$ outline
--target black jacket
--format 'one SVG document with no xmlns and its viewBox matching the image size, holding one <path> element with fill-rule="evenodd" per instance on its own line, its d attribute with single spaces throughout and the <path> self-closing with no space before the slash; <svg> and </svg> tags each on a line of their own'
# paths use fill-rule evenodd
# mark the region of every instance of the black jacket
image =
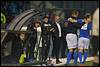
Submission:
<svg viewBox="0 0 100 67">
<path fill-rule="evenodd" d="M 12 41 L 12 55 L 15 57 L 20 57 L 20 56 L 23 52 L 24 48 L 28 49 L 29 45 L 29 41 L 28 43 L 27 39 L 24 41 L 23 41 L 18 37 L 20 36 L 18 36 L 14 37 L 14 39 Z"/>
<path fill-rule="evenodd" d="M 53 28 L 51 23 L 50 22 L 46 23 L 44 21 L 41 27 L 42 31 L 42 37 L 46 36 L 45 37 L 48 35 L 51 35 L 52 32 L 50 32 L 50 29 Z"/>
<path fill-rule="evenodd" d="M 59 31 L 56 23 L 54 21 L 53 26 L 53 27 L 55 30 L 53 33 L 53 38 L 59 38 Z M 61 31 L 61 38 L 62 36 L 63 32 L 62 34 L 63 30 L 62 32 L 62 27 L 60 23 Z"/>
<path fill-rule="evenodd" d="M 33 25 L 29 25 L 27 30 L 30 31 L 28 33 L 29 37 L 29 41 L 32 47 L 33 46 L 34 47 L 36 43 L 37 37 L 37 33 L 36 29 L 34 29 Z"/>
</svg>

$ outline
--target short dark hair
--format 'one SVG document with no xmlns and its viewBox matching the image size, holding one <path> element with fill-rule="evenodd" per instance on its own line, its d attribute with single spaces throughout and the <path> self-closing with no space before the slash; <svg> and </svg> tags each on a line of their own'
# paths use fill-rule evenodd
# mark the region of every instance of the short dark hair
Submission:
<svg viewBox="0 0 100 67">
<path fill-rule="evenodd" d="M 91 15 L 90 13 L 86 13 L 83 18 L 86 19 L 92 16 Z"/>
<path fill-rule="evenodd" d="M 38 20 L 39 21 L 35 21 L 37 20 L 33 21 L 33 26 L 35 26 L 35 24 L 40 24 L 41 25 L 40 21 Z"/>
<path fill-rule="evenodd" d="M 73 9 L 72 14 L 76 14 L 75 15 L 80 13 L 76 10 L 74 10 Z"/>
<path fill-rule="evenodd" d="M 49 20 L 49 16 L 44 16 L 43 19 L 48 18 Z"/>
</svg>

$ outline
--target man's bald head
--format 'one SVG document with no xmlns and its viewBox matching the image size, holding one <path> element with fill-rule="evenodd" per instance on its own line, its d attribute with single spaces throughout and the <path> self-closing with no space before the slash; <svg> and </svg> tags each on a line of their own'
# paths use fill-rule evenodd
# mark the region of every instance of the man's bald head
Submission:
<svg viewBox="0 0 100 67">
<path fill-rule="evenodd" d="M 57 14 L 55 17 L 55 22 L 59 22 L 60 18 Z"/>
</svg>

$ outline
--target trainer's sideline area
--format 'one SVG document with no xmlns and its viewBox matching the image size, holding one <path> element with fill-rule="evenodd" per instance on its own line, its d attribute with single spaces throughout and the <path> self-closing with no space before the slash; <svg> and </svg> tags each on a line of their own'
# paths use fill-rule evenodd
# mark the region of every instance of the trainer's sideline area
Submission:
<svg viewBox="0 0 100 67">
<path fill-rule="evenodd" d="M 22 65 L 18 64 L 1 64 L 1 66 L 41 66 L 41 64 L 39 63 L 26 63 Z M 52 66 L 64 66 L 64 64 L 66 63 L 66 59 L 68 58 L 62 58 L 58 59 L 63 63 L 56 64 L 56 59 L 52 58 L 49 60 L 53 60 L 50 62 L 54 65 Z M 89 63 L 90 64 L 89 67 L 91 65 L 92 66 L 91 62 L 92 64 L 91 60 L 92 62 L 94 58 L 92 57 L 88 57 L 86 61 L 86 67 Z M 73 65 L 73 60 L 71 60 L 70 63 L 71 64 Z M 47 60 L 49 59 L 48 57 Z M 79 58 L 78 61 L 79 62 Z M 78 63 L 78 64 L 79 64 L 80 63 Z"/>
</svg>

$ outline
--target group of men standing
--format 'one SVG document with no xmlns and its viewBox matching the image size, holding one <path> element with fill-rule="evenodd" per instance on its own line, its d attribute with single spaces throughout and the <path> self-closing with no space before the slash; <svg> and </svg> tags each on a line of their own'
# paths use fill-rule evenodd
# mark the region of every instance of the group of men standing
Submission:
<svg viewBox="0 0 100 67">
<path fill-rule="evenodd" d="M 64 25 L 65 31 L 64 31 L 62 26 L 60 21 L 60 17 L 57 15 L 55 16 L 54 21 L 54 22 L 49 21 L 49 17 L 47 16 L 46 15 L 43 19 L 43 20 L 42 24 L 40 21 L 34 21 L 30 28 L 27 30 L 31 29 L 31 31 L 35 31 L 30 35 L 32 35 L 29 40 L 30 44 L 29 47 L 30 47 L 29 49 L 30 53 L 25 57 L 29 56 L 29 57 L 31 56 L 30 60 L 31 59 L 33 59 L 31 58 L 35 56 L 33 56 L 34 54 L 35 49 L 36 51 L 36 47 L 34 46 L 38 45 L 36 46 L 40 48 L 41 58 L 42 61 L 46 61 L 47 60 L 50 47 L 51 43 L 50 41 L 50 37 L 52 36 L 53 46 L 53 53 L 54 53 L 56 58 L 56 62 L 57 64 L 62 62 L 59 59 L 59 51 L 61 46 L 63 33 L 64 32 L 66 33 L 66 38 L 67 46 L 69 51 L 66 56 L 67 56 L 66 64 L 69 64 L 73 53 L 74 63 L 77 64 L 77 59 L 79 56 L 80 62 L 82 65 L 85 62 L 88 55 L 87 48 L 88 50 L 89 44 L 89 37 L 90 37 L 89 33 L 90 35 L 89 31 L 90 31 L 92 26 L 91 23 L 91 14 L 87 13 L 83 18 L 84 19 L 79 19 L 77 18 L 79 14 L 79 12 L 75 10 L 73 10 L 71 15 L 69 19 L 68 17 L 68 19 L 64 21 Z M 82 53 L 84 49 L 84 60 L 82 60 Z M 77 35 L 77 31 L 79 28 L 80 32 L 79 36 Z M 26 50 L 24 47 L 24 51 Z M 77 50 L 78 47 L 78 52 Z"/>
</svg>

